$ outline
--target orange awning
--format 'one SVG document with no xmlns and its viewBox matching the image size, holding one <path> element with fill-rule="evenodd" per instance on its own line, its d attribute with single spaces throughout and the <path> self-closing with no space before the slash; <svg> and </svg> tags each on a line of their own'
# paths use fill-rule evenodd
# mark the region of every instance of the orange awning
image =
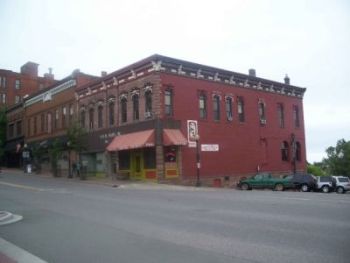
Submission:
<svg viewBox="0 0 350 263">
<path fill-rule="evenodd" d="M 187 140 L 184 136 L 180 130 L 174 129 L 164 129 L 163 132 L 163 143 L 165 146 L 176 145 L 187 145 Z"/>
<path fill-rule="evenodd" d="M 155 145 L 154 130 L 148 130 L 144 131 L 132 133 L 116 136 L 112 141 L 107 147 L 107 151 L 117 151 L 130 149 L 134 149 L 148 147 L 154 147 Z"/>
</svg>

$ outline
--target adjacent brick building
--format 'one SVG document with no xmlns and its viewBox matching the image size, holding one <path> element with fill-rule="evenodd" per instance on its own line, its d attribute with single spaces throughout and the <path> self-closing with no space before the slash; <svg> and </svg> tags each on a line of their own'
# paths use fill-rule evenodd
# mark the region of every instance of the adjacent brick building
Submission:
<svg viewBox="0 0 350 263">
<path fill-rule="evenodd" d="M 4 69 L 0 69 L 0 107 L 5 106 L 9 107 L 15 104 L 22 102 L 24 97 L 47 87 L 55 83 L 54 76 L 51 71 L 51 68 L 49 73 L 44 74 L 44 77 L 38 77 L 38 64 L 33 62 L 28 62 L 22 66 L 19 73 Z"/>
<path fill-rule="evenodd" d="M 231 183 L 241 177 L 260 171 L 270 171 L 277 174 L 306 170 L 305 137 L 303 111 L 303 96 L 306 89 L 290 85 L 287 75 L 283 83 L 272 81 L 257 77 L 252 69 L 248 75 L 220 69 L 158 55 L 154 55 L 87 84 L 76 89 L 78 104 L 79 116 L 82 126 L 89 130 L 89 150 L 82 155 L 83 164 L 92 172 L 123 175 L 133 178 L 146 178 L 161 181 L 168 180 L 184 183 L 194 183 L 200 181 L 207 184 L 216 183 Z"/>
</svg>

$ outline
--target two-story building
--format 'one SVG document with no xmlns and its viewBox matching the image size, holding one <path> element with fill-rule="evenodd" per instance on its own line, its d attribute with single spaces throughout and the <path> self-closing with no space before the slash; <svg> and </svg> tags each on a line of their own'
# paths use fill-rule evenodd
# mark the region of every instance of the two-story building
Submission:
<svg viewBox="0 0 350 263">
<path fill-rule="evenodd" d="M 158 55 L 154 55 L 145 59 L 104 76 L 76 89 L 78 104 L 79 118 L 82 126 L 89 130 L 88 150 L 81 157 L 90 172 L 123 174 L 135 178 L 143 178 L 161 181 L 170 180 L 183 183 L 229 183 L 241 177 L 260 171 L 270 171 L 277 174 L 306 170 L 306 159 L 303 108 L 303 97 L 305 89 L 291 85 L 287 75 L 284 82 L 277 82 L 257 77 L 253 69 L 248 75 Z"/>
</svg>

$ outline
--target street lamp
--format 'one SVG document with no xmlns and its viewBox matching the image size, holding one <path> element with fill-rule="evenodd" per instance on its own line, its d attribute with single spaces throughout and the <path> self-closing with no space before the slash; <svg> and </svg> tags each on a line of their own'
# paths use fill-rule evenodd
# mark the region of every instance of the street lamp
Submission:
<svg viewBox="0 0 350 263">
<path fill-rule="evenodd" d="M 195 135 L 196 147 L 196 156 L 197 172 L 196 183 L 196 187 L 199 187 L 201 185 L 200 180 L 200 165 L 201 167 L 200 160 L 200 151 L 199 138 L 200 138 L 198 134 Z"/>
</svg>

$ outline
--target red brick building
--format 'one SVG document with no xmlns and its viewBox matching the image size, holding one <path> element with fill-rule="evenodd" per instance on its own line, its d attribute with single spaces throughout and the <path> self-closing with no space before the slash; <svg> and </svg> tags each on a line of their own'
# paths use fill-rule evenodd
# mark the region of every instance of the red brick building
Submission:
<svg viewBox="0 0 350 263">
<path fill-rule="evenodd" d="M 43 76 L 45 77 L 38 77 L 38 66 L 40 65 L 32 62 L 28 62 L 21 67 L 20 73 L 15 72 L 8 70 L 0 69 L 0 107 L 5 106 L 9 107 L 22 101 L 24 96 L 29 95 L 47 87 L 54 83 L 55 83 L 54 76 L 51 71 Z"/>
<path fill-rule="evenodd" d="M 82 157 L 89 170 L 104 173 L 115 173 L 137 178 L 157 179 L 158 181 L 171 180 L 183 183 L 194 183 L 198 180 L 207 184 L 224 182 L 231 183 L 240 177 L 260 171 L 269 171 L 277 174 L 293 172 L 293 170 L 304 171 L 306 167 L 305 137 L 303 111 L 303 96 L 306 89 L 290 85 L 288 76 L 283 83 L 256 77 L 253 70 L 247 75 L 162 56 L 155 55 L 116 71 L 77 89 L 79 114 L 82 125 L 89 130 L 89 149 Z"/>
</svg>

